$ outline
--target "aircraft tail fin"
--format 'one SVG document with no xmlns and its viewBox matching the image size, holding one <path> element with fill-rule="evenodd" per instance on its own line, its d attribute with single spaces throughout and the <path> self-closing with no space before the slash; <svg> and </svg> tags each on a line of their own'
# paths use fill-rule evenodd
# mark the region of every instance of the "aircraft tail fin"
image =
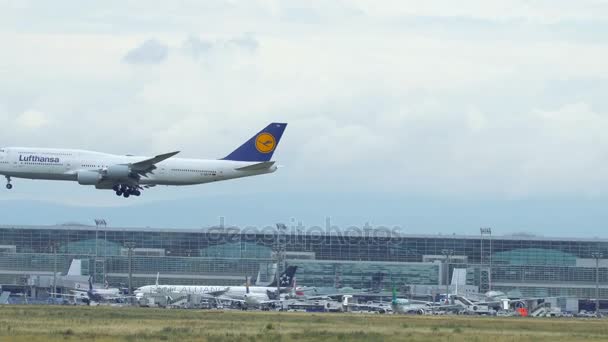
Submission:
<svg viewBox="0 0 608 342">
<path fill-rule="evenodd" d="M 256 277 L 255 285 L 257 285 L 261 284 L 261 272 L 262 271 L 258 270 L 257 279 Z"/>
<path fill-rule="evenodd" d="M 287 125 L 286 123 L 271 123 L 230 154 L 222 159 L 225 160 L 241 161 L 254 162 L 265 162 L 270 161 L 275 150 L 278 145 L 280 140 Z"/>
<path fill-rule="evenodd" d="M 70 265 L 69 269 L 67 273 L 68 276 L 80 276 L 83 274 L 81 273 L 82 267 L 82 260 L 78 259 L 73 259 Z"/>
<path fill-rule="evenodd" d="M 279 277 L 278 281 L 280 282 L 280 286 L 283 287 L 289 287 L 293 285 L 293 282 L 297 269 L 298 266 L 288 266 L 286 270 Z M 275 279 L 272 283 L 267 286 L 269 287 L 276 287 L 277 285 L 277 280 Z"/>
<path fill-rule="evenodd" d="M 155 284 L 158 288 L 159 284 L 159 274 L 161 273 L 157 272 L 157 275 Z"/>
</svg>

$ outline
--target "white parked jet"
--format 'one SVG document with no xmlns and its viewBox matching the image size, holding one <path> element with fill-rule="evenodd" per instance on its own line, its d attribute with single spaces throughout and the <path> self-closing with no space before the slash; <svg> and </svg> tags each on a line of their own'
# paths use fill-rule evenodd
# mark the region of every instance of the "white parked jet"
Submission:
<svg viewBox="0 0 608 342">
<path fill-rule="evenodd" d="M 159 285 L 157 275 L 157 280 L 155 285 L 147 285 L 139 288 L 134 291 L 136 298 L 141 298 L 148 294 L 161 294 L 171 297 L 181 295 L 195 294 L 200 295 L 214 297 L 221 299 L 246 302 L 253 305 L 258 304 L 262 304 L 266 302 L 280 299 L 280 294 L 276 294 L 277 288 L 277 281 L 276 279 L 267 286 L 249 286 L 247 278 L 245 286 L 212 286 L 190 285 Z M 279 276 L 279 281 L 281 292 L 288 292 L 291 288 L 297 270 L 297 266 L 288 266 L 286 270 Z"/>
<path fill-rule="evenodd" d="M 193 185 L 276 172 L 277 167 L 271 159 L 287 125 L 283 123 L 272 123 L 226 157 L 219 160 L 208 160 L 173 158 L 180 151 L 158 155 L 154 157 L 146 157 L 127 155 L 117 155 L 81 150 L 13 147 L 0 148 L 0 175 L 4 175 L 7 180 L 6 189 L 12 189 L 11 178 L 76 181 L 82 185 L 89 185 L 99 189 L 113 189 L 117 195 L 127 198 L 132 195 L 139 196 L 142 189 L 160 185 Z"/>
</svg>

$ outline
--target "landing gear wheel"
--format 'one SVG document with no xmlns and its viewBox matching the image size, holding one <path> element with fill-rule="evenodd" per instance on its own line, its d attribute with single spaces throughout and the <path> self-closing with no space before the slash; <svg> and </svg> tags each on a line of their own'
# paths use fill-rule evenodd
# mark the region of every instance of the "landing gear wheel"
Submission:
<svg viewBox="0 0 608 342">
<path fill-rule="evenodd" d="M 116 195 L 118 196 L 122 196 L 123 194 L 123 192 L 121 191 L 116 191 Z"/>
<path fill-rule="evenodd" d="M 128 198 L 130 195 L 130 193 L 128 192 L 126 192 L 123 194 L 124 198 Z"/>
<path fill-rule="evenodd" d="M 142 195 L 140 194 L 142 193 L 138 190 L 134 190 L 133 193 L 133 195 L 138 196 Z"/>
<path fill-rule="evenodd" d="M 6 188 L 9 190 L 13 188 L 12 184 L 8 183 L 10 184 L 6 184 Z"/>
</svg>

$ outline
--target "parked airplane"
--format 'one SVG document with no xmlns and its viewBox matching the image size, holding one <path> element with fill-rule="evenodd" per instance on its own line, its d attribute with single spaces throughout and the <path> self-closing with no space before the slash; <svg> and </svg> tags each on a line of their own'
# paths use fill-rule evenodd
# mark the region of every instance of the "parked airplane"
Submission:
<svg viewBox="0 0 608 342">
<path fill-rule="evenodd" d="M 395 287 L 393 287 L 392 294 L 392 298 L 391 305 L 394 313 L 407 314 L 418 314 L 422 315 L 429 311 L 432 311 L 433 307 L 433 303 L 420 301 L 414 301 L 406 299 L 397 298 L 397 292 Z"/>
<path fill-rule="evenodd" d="M 59 293 L 52 293 L 50 294 L 60 295 L 63 297 L 71 297 L 82 300 L 84 302 L 89 305 L 93 302 L 102 302 L 116 300 L 126 299 L 128 296 L 123 295 L 118 288 L 110 288 L 108 287 L 100 289 L 98 288 L 94 288 L 92 281 L 92 277 L 89 277 L 88 284 L 88 290 L 85 291 L 80 289 L 77 283 L 78 288 L 74 289 L 70 289 L 71 294 Z"/>
<path fill-rule="evenodd" d="M 269 300 L 277 299 L 280 295 L 276 295 L 277 287 L 277 281 L 275 280 L 267 286 L 233 286 L 211 286 L 189 285 L 159 285 L 157 276 L 157 281 L 155 285 L 148 285 L 138 288 L 134 292 L 137 298 L 141 298 L 147 294 L 162 294 L 168 296 L 182 295 L 191 294 L 206 295 L 223 299 L 244 300 L 248 297 L 252 300 L 263 300 L 266 298 Z M 297 266 L 289 266 L 279 277 L 280 287 L 283 292 L 291 287 L 295 274 L 297 270 Z"/>
<path fill-rule="evenodd" d="M 92 276 L 89 279 L 89 288 L 87 292 L 81 291 L 72 291 L 75 293 L 83 295 L 86 294 L 90 302 L 91 301 L 100 302 L 100 301 L 116 299 L 122 299 L 127 298 L 120 293 L 120 289 L 116 288 L 110 288 L 106 286 L 102 289 L 94 289 L 92 282 Z"/>
<path fill-rule="evenodd" d="M 82 150 L 12 147 L 0 148 L 0 175 L 4 175 L 7 180 L 6 189 L 12 189 L 11 178 L 75 181 L 82 185 L 89 185 L 99 189 L 113 189 L 118 196 L 141 196 L 141 190 L 159 185 L 193 185 L 276 172 L 277 167 L 271 158 L 287 125 L 283 123 L 272 123 L 227 156 L 218 160 L 209 160 L 173 158 L 179 151 L 162 154 L 152 157 L 125 155 L 116 155 Z"/>
<path fill-rule="evenodd" d="M 274 291 L 268 290 L 265 292 L 253 292 L 251 289 L 249 277 L 246 277 L 245 282 L 246 280 L 245 286 L 246 292 L 242 297 L 238 294 L 229 294 L 225 296 L 220 297 L 219 299 L 223 299 L 238 303 L 242 306 L 246 307 L 251 306 L 258 307 L 268 305 L 273 305 L 281 300 L 281 295 L 276 293 L 276 286 Z"/>
<path fill-rule="evenodd" d="M 484 299 L 472 301 L 477 305 L 484 305 L 496 309 L 504 309 L 502 310 L 525 308 L 532 309 L 551 298 L 567 298 L 566 296 L 552 297 L 529 297 L 517 296 L 517 298 L 510 297 L 506 294 L 500 291 L 491 291 L 484 293 Z"/>
</svg>

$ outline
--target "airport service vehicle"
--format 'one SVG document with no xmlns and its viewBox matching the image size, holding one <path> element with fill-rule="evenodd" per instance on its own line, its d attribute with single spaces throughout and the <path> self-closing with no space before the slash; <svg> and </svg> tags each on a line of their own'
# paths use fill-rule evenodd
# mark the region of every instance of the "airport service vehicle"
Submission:
<svg viewBox="0 0 608 342">
<path fill-rule="evenodd" d="M 175 158 L 179 151 L 162 154 L 152 157 L 125 155 L 117 155 L 84 150 L 16 147 L 0 148 L 0 174 L 5 176 L 7 180 L 6 189 L 13 189 L 12 178 L 23 178 L 27 179 L 75 181 L 82 185 L 93 186 L 97 189 L 111 189 L 119 196 L 127 198 L 131 196 L 140 196 L 143 189 L 159 185 L 174 186 L 194 185 L 264 174 L 275 172 L 277 167 L 271 159 L 286 127 L 287 123 L 271 123 L 230 154 L 220 160 L 210 160 Z"/>
</svg>

